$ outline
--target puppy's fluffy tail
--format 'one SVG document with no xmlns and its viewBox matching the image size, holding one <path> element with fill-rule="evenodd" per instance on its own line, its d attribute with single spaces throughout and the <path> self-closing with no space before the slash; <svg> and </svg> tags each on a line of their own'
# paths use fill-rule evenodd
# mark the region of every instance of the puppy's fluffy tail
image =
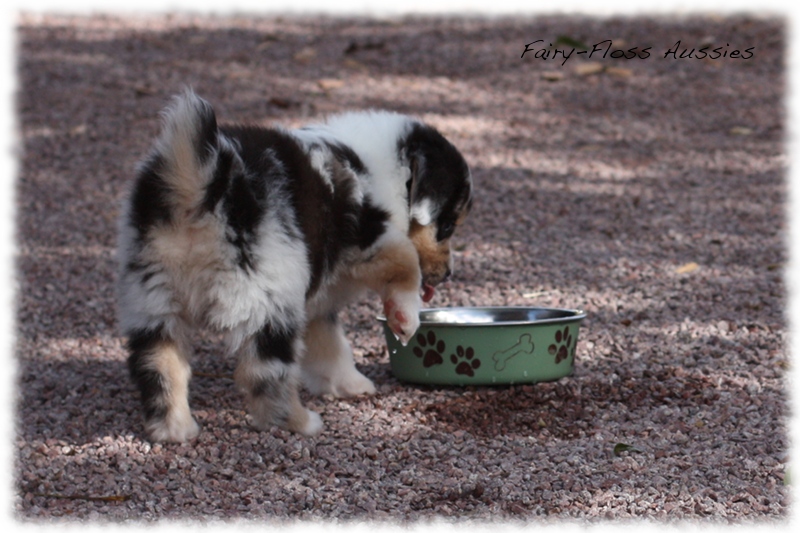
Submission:
<svg viewBox="0 0 800 533">
<path fill-rule="evenodd" d="M 159 174 L 171 192 L 171 197 L 179 213 L 199 212 L 207 201 L 207 193 L 217 173 L 221 143 L 225 142 L 218 128 L 215 112 L 210 104 L 188 89 L 181 94 L 175 96 L 171 104 L 163 112 L 163 128 L 155 146 L 156 156 L 162 166 Z"/>
</svg>

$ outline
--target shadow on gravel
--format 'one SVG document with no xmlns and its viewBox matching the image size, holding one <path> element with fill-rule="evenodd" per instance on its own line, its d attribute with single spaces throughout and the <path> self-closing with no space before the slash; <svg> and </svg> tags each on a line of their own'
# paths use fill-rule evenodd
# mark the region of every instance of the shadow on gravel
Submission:
<svg viewBox="0 0 800 533">
<path fill-rule="evenodd" d="M 18 437 L 29 443 L 53 439 L 75 445 L 79 445 L 109 437 L 115 438 L 132 434 L 136 439 L 147 440 L 143 432 L 139 395 L 129 377 L 127 365 L 124 361 L 23 361 L 19 366 L 19 404 L 23 404 L 26 416 L 18 421 Z M 240 411 L 241 424 L 246 426 L 243 396 L 238 391 L 232 379 L 233 366 L 229 359 L 198 353 L 190 390 L 190 404 L 195 413 L 201 413 L 204 420 L 207 414 L 215 421 L 222 412 Z"/>
<path fill-rule="evenodd" d="M 430 426 L 449 432 L 460 430 L 468 432 L 480 439 L 494 439 L 500 437 L 526 436 L 542 443 L 589 439 L 600 433 L 608 439 L 604 413 L 616 413 L 615 429 L 623 428 L 624 432 L 612 435 L 621 441 L 649 440 L 657 436 L 666 440 L 689 439 L 703 424 L 704 432 L 711 430 L 725 441 L 747 441 L 752 445 L 757 442 L 766 454 L 778 453 L 788 444 L 772 432 L 748 433 L 740 431 L 735 420 L 744 415 L 746 408 L 761 405 L 753 400 L 749 385 L 733 380 L 722 380 L 675 366 L 635 375 L 621 368 L 613 380 L 592 378 L 586 375 L 553 382 L 493 388 L 471 387 L 461 396 L 438 403 L 429 404 L 424 409 L 431 417 Z M 783 396 L 783 391 L 771 389 L 761 392 Z M 618 417 L 620 412 L 630 412 L 630 418 Z M 649 425 L 641 426 L 640 418 L 647 420 Z M 775 419 L 781 419 L 782 413 L 774 412 Z M 696 418 L 702 412 L 704 417 Z"/>
</svg>

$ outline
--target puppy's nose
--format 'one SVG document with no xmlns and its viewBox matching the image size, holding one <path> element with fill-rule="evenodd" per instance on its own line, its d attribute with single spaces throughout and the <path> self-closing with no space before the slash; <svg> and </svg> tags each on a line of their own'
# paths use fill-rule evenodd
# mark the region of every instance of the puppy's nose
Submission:
<svg viewBox="0 0 800 533">
<path fill-rule="evenodd" d="M 447 281 L 451 278 L 452 274 L 452 269 L 448 267 L 446 271 L 442 280 L 443 281 Z"/>
</svg>

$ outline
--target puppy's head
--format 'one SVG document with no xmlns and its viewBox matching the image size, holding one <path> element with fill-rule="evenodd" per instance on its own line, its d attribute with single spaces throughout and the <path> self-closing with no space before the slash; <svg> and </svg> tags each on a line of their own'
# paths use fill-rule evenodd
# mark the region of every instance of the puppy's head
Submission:
<svg viewBox="0 0 800 533">
<path fill-rule="evenodd" d="M 407 184 L 410 219 L 409 236 L 418 251 L 423 278 L 424 298 L 427 302 L 433 296 L 433 286 L 449 278 L 453 267 L 450 249 L 450 239 L 456 229 L 464 220 L 472 205 L 472 180 L 468 166 L 461 153 L 437 131 L 431 127 L 420 123 L 415 123 L 401 143 L 401 153 L 410 170 L 410 178 Z"/>
</svg>

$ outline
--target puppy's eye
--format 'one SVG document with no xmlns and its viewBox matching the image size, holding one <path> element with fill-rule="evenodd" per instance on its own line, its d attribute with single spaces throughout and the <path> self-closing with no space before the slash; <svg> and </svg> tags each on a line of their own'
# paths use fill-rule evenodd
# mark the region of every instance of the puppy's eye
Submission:
<svg viewBox="0 0 800 533">
<path fill-rule="evenodd" d="M 437 240 L 442 241 L 452 236 L 454 232 L 455 228 L 454 222 L 450 221 L 445 221 L 440 223 L 438 228 L 437 235 Z"/>
</svg>

